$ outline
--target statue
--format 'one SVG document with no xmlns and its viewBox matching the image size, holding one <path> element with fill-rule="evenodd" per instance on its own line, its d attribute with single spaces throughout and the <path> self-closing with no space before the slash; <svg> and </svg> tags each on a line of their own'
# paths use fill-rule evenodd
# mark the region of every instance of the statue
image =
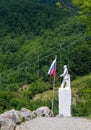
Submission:
<svg viewBox="0 0 91 130">
<path fill-rule="evenodd" d="M 63 79 L 61 86 L 61 89 L 65 88 L 66 89 L 70 89 L 70 75 L 68 73 L 67 65 L 64 65 L 64 72 L 59 76 L 64 78 Z"/>
<path fill-rule="evenodd" d="M 59 76 L 64 78 L 63 79 L 61 86 L 58 91 L 59 102 L 58 106 L 59 104 L 59 116 L 70 117 L 71 117 L 71 92 L 70 79 L 70 75 L 68 73 L 67 65 L 64 65 L 64 72 Z"/>
</svg>

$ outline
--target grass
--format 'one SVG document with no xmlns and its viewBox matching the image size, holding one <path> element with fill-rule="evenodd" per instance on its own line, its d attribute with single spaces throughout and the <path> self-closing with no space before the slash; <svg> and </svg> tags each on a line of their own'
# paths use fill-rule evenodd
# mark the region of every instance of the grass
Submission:
<svg viewBox="0 0 91 130">
<path fill-rule="evenodd" d="M 91 120 L 91 114 L 89 114 L 87 118 L 87 119 Z"/>
<path fill-rule="evenodd" d="M 91 85 L 87 83 L 88 80 L 91 84 L 91 75 L 87 75 L 85 76 L 79 77 L 75 80 L 71 82 L 72 94 L 73 97 L 77 97 L 77 91 L 82 88 L 84 89 L 86 87 L 90 87 L 86 85 Z M 50 99 L 51 101 L 52 95 L 52 90 L 49 90 L 42 93 L 38 94 L 37 94 L 34 96 L 32 100 L 35 101 L 40 99 L 43 100 L 49 100 Z M 56 86 L 55 89 L 55 93 L 54 94 L 56 98 L 58 96 L 58 92 L 59 86 Z"/>
</svg>

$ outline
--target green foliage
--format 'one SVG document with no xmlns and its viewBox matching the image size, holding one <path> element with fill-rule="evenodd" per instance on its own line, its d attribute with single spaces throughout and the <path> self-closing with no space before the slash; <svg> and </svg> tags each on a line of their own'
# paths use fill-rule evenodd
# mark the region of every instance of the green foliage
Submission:
<svg viewBox="0 0 91 130">
<path fill-rule="evenodd" d="M 90 75 L 86 75 L 88 76 L 83 76 L 82 78 L 82 76 L 71 82 L 72 88 L 72 116 L 86 116 L 88 117 L 90 115 L 91 111 L 90 107 L 91 105 L 91 85 L 89 84 L 88 83 L 88 82 L 91 83 L 91 80 Z M 44 105 L 47 105 L 51 110 L 51 106 L 52 102 L 51 103 L 52 95 L 51 97 L 52 93 L 52 89 L 49 93 L 48 91 L 39 95 L 39 93 L 36 97 L 36 98 L 31 99 L 32 104 L 33 102 L 32 106 L 35 108 L 37 108 Z M 56 88 L 55 92 L 54 105 L 54 114 L 57 115 L 58 113 L 58 88 L 60 87 Z M 38 100 L 39 103 L 40 102 L 38 106 L 38 107 L 36 105 Z M 45 97 L 44 95 L 46 95 L 46 99 Z"/>
<path fill-rule="evenodd" d="M 73 3 L 77 5 L 79 8 L 79 12 L 81 21 L 87 25 L 87 30 L 91 37 L 91 15 L 90 17 L 91 9 L 91 1 L 89 0 L 80 0 L 82 1 L 77 0 L 73 0 Z"/>
<path fill-rule="evenodd" d="M 62 7 L 62 4 L 58 1 L 57 3 L 56 1 L 56 6 L 60 8 Z"/>
<path fill-rule="evenodd" d="M 89 114 L 87 118 L 91 120 L 91 114 Z"/>
<path fill-rule="evenodd" d="M 91 51 L 90 38 L 85 32 L 86 28 L 86 24 L 81 24 L 72 12 L 68 11 L 63 8 L 56 8 L 55 6 L 56 0 L 46 2 L 46 0 L 43 1 L 39 0 L 39 2 L 36 0 L 17 0 L 19 1 L 13 0 L 1 0 L 0 3 L 0 62 L 0 113 L 1 113 L 12 108 L 19 109 L 23 106 L 32 110 L 37 108 L 43 105 L 47 105 L 51 109 L 51 100 L 43 101 L 40 100 L 36 101 L 31 100 L 35 95 L 52 89 L 53 77 L 49 77 L 47 74 L 49 67 L 53 60 L 55 55 L 57 55 L 57 73 L 56 77 L 57 85 L 60 84 L 59 77 L 61 71 L 62 73 L 63 65 L 67 63 L 69 70 L 70 75 L 71 73 L 71 79 L 75 79 L 78 76 L 89 74 L 91 69 Z M 77 104 L 73 104 L 73 115 L 84 115 L 84 111 L 86 110 L 86 114 L 87 116 L 90 112 L 89 108 L 90 100 L 85 102 L 78 101 Z M 86 96 L 90 99 L 90 89 L 91 87 L 90 82 L 91 82 L 88 78 L 86 81 L 84 92 L 82 88 L 79 89 L 77 94 L 85 100 Z M 55 103 L 56 107 L 54 109 L 54 113 L 57 114 L 58 112 L 57 104 L 59 100 L 55 98 Z M 84 20 L 90 24 L 90 18 L 84 15 Z M 23 91 L 22 87 L 27 84 L 29 89 Z M 68 5 L 72 5 L 70 1 L 65 0 L 64 2 Z M 82 109 L 84 105 L 84 110 Z M 90 26 L 87 27 L 90 28 Z"/>
<path fill-rule="evenodd" d="M 75 75 L 84 75 L 85 73 L 83 72 L 85 72 L 89 73 L 91 69 L 90 65 L 91 63 L 90 58 L 91 60 L 91 55 L 90 51 L 91 53 L 91 48 L 89 48 L 89 45 L 85 44 L 81 45 L 79 45 L 79 46 L 70 51 L 71 52 L 70 57 L 70 66 L 72 73 L 75 73 Z M 85 67 L 88 65 L 90 67 Z M 79 64 L 80 62 L 80 66 Z"/>
<path fill-rule="evenodd" d="M 76 93 L 77 99 L 75 96 L 76 99 L 76 101 L 73 105 L 72 103 L 72 108 L 73 116 L 89 116 L 89 115 L 91 112 L 90 105 L 91 107 L 91 84 L 90 86 L 91 81 L 90 74 L 89 77 L 84 77 L 79 79 L 76 83 L 75 89 L 78 89 L 76 91 L 78 92 Z M 80 87 L 77 87 L 78 86 Z"/>
</svg>

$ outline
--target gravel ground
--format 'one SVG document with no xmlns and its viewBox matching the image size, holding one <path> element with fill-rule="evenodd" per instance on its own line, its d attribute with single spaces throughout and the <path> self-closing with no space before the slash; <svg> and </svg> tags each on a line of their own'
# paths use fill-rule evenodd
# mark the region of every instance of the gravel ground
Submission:
<svg viewBox="0 0 91 130">
<path fill-rule="evenodd" d="M 91 121 L 84 118 L 70 117 L 71 118 L 57 117 L 38 117 L 34 119 L 23 123 L 22 124 L 17 126 L 16 130 L 91 130 Z"/>
</svg>

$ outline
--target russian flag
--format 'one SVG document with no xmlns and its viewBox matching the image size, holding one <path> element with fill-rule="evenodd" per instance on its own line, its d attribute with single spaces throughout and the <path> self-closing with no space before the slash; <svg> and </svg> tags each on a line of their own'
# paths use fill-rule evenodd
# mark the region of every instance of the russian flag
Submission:
<svg viewBox="0 0 91 130">
<path fill-rule="evenodd" d="M 48 70 L 48 75 L 54 76 L 56 73 L 56 58 L 55 58 L 50 67 L 49 72 Z"/>
</svg>

